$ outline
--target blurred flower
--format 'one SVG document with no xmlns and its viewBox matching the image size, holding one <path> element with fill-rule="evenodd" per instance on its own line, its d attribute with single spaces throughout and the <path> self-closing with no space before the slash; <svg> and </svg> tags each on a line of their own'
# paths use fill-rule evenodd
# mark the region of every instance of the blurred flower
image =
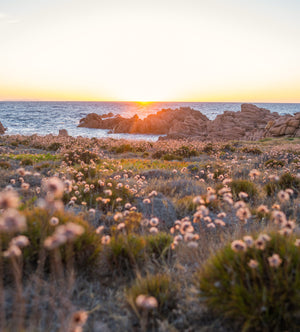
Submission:
<svg viewBox="0 0 300 332">
<path fill-rule="evenodd" d="M 245 243 L 241 240 L 236 240 L 232 242 L 231 245 L 232 250 L 236 252 L 245 251 L 246 251 L 247 247 Z"/>
<path fill-rule="evenodd" d="M 258 262 L 255 260 L 251 259 L 248 263 L 248 266 L 252 269 L 256 269 L 258 266 Z"/>
<path fill-rule="evenodd" d="M 273 254 L 272 256 L 268 258 L 269 264 L 271 267 L 275 267 L 276 268 L 280 266 L 282 262 L 282 260 L 278 254 Z"/>
</svg>

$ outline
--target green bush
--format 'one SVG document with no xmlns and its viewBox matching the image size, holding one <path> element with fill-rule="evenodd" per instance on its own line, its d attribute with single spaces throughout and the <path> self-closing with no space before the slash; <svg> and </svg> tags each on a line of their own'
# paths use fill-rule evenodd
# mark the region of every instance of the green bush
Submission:
<svg viewBox="0 0 300 332">
<path fill-rule="evenodd" d="M 195 283 L 200 292 L 201 298 L 214 313 L 235 321 L 240 327 L 240 331 L 299 331 L 300 325 L 299 313 L 300 307 L 300 248 L 295 245 L 295 240 L 293 236 L 287 237 L 274 232 L 270 234 L 270 240 L 264 242 L 265 248 L 261 250 L 254 246 L 237 252 L 233 250 L 230 243 L 207 261 L 202 268 L 195 273 Z M 282 261 L 277 267 L 270 265 L 269 258 L 274 254 L 278 254 Z M 257 267 L 249 267 L 250 260 L 257 262 Z"/>
<path fill-rule="evenodd" d="M 36 209 L 23 211 L 27 222 L 27 230 L 21 233 L 28 237 L 30 242 L 30 246 L 23 248 L 24 267 L 27 274 L 37 267 L 41 252 L 44 251 L 45 255 L 45 271 L 50 271 L 49 261 L 50 253 L 48 250 L 44 250 L 44 240 L 53 234 L 55 229 L 49 222 L 52 216 L 46 209 L 34 208 Z M 58 212 L 54 214 L 59 220 L 59 225 L 62 225 L 71 222 L 82 226 L 86 231 L 74 241 L 72 245 L 74 263 L 74 267 L 79 271 L 91 271 L 96 265 L 101 249 L 101 238 L 89 224 L 81 218 L 69 213 L 62 212 Z M 66 245 L 62 245 L 60 248 L 62 260 L 65 264 L 66 258 Z M 6 236 L 3 238 L 4 246 L 8 245 L 9 238 Z"/>
<path fill-rule="evenodd" d="M 6 161 L 0 161 L 0 168 L 6 169 L 10 169 L 12 167 L 10 163 Z"/>
<path fill-rule="evenodd" d="M 139 277 L 135 280 L 133 284 L 126 292 L 127 301 L 133 310 L 137 313 L 142 310 L 136 305 L 136 298 L 140 295 L 152 296 L 155 297 L 158 303 L 158 306 L 156 310 L 157 314 L 161 317 L 167 318 L 171 314 L 172 310 L 176 308 L 179 296 L 178 294 L 179 288 L 175 282 L 171 278 L 168 274 L 159 273 L 154 275 L 148 275 L 145 277 Z"/>
<path fill-rule="evenodd" d="M 280 190 L 292 189 L 293 190 L 295 195 L 297 196 L 300 192 L 300 179 L 290 173 L 283 173 L 277 182 L 270 182 L 266 184 L 264 188 L 268 196 L 273 196 L 277 194 Z"/>
<path fill-rule="evenodd" d="M 280 160 L 268 159 L 270 160 L 268 160 L 264 163 L 265 167 L 270 168 L 283 167 L 285 165 L 284 161 Z"/>
<path fill-rule="evenodd" d="M 232 193 L 234 198 L 237 199 L 240 192 L 244 192 L 248 194 L 249 199 L 255 200 L 257 198 L 258 192 L 257 186 L 254 183 L 247 180 L 234 180 L 228 185 L 231 187 Z"/>
<path fill-rule="evenodd" d="M 242 148 L 241 152 L 251 154 L 257 155 L 261 155 L 263 153 L 259 148 L 255 147 L 245 147 L 243 148 Z"/>
<path fill-rule="evenodd" d="M 108 268 L 108 273 L 117 276 L 128 276 L 133 277 L 135 270 L 142 266 L 145 261 L 145 249 L 146 243 L 145 238 L 136 234 L 117 234 L 112 236 L 110 242 L 104 249 L 102 257 L 104 261 L 106 268 Z"/>
<path fill-rule="evenodd" d="M 102 259 L 104 260 L 105 266 L 109 269 L 108 274 L 114 274 L 117 276 L 126 276 L 133 277 L 136 271 L 140 270 L 146 267 L 146 263 L 148 263 L 162 259 L 166 257 L 172 241 L 171 235 L 164 233 L 159 233 L 155 235 L 149 235 L 145 236 L 133 233 L 126 234 L 122 233 L 112 235 L 110 243 L 105 248 L 103 252 Z"/>
<path fill-rule="evenodd" d="M 26 158 L 22 160 L 20 164 L 23 166 L 28 166 L 33 165 L 33 160 L 29 158 Z"/>
</svg>

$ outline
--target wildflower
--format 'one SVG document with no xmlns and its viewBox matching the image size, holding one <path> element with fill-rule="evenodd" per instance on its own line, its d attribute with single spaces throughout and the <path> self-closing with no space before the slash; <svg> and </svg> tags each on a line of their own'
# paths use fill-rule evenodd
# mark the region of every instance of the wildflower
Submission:
<svg viewBox="0 0 300 332">
<path fill-rule="evenodd" d="M 242 190 L 238 195 L 240 199 L 244 199 L 248 198 L 248 194 L 246 192 L 242 192 Z"/>
<path fill-rule="evenodd" d="M 115 221 L 119 221 L 119 220 L 123 219 L 123 214 L 121 212 L 117 212 L 116 214 L 115 212 L 114 219 Z"/>
<path fill-rule="evenodd" d="M 249 175 L 251 179 L 255 179 L 259 177 L 261 173 L 257 170 L 256 169 L 252 169 L 249 173 Z"/>
<path fill-rule="evenodd" d="M 159 219 L 155 217 L 156 218 L 151 218 L 150 221 L 150 225 L 154 227 L 156 227 L 159 223 Z"/>
<path fill-rule="evenodd" d="M 278 231 L 278 233 L 284 236 L 286 236 L 290 235 L 293 231 L 291 228 L 283 227 L 282 229 Z"/>
<path fill-rule="evenodd" d="M 247 246 L 248 247 L 252 247 L 254 245 L 254 241 L 252 237 L 253 236 L 244 236 L 243 239 Z"/>
<path fill-rule="evenodd" d="M 54 234 L 56 235 L 56 234 L 64 236 L 67 240 L 72 241 L 76 239 L 79 236 L 83 234 L 85 230 L 84 229 L 82 226 L 71 222 L 66 223 L 68 224 L 58 226 L 56 229 Z"/>
<path fill-rule="evenodd" d="M 215 228 L 215 224 L 211 222 L 212 223 L 208 223 L 207 225 L 207 228 Z"/>
<path fill-rule="evenodd" d="M 17 168 L 17 173 L 19 173 L 19 175 L 23 177 L 24 175 L 25 177 L 26 172 L 24 168 L 19 168 L 18 170 Z"/>
<path fill-rule="evenodd" d="M 19 198 L 17 194 L 14 190 L 7 190 L 9 191 L 4 191 L 0 193 L 0 209 L 2 209 L 6 210 L 12 208 L 12 209 L 16 209 L 19 205 Z"/>
<path fill-rule="evenodd" d="M 289 188 L 284 191 L 288 194 L 289 194 L 290 197 L 294 195 L 294 191 L 291 189 Z"/>
<path fill-rule="evenodd" d="M 269 210 L 267 206 L 265 205 L 261 205 L 257 208 L 257 212 L 260 213 L 266 214 L 269 213 Z"/>
<path fill-rule="evenodd" d="M 295 242 L 295 246 L 300 247 L 300 239 L 296 239 Z"/>
<path fill-rule="evenodd" d="M 104 245 L 108 245 L 111 241 L 111 237 L 108 235 L 106 235 L 101 238 L 101 243 Z"/>
<path fill-rule="evenodd" d="M 226 213 L 224 212 L 222 212 L 218 214 L 217 217 L 220 218 L 225 218 L 226 217 Z"/>
<path fill-rule="evenodd" d="M 54 198 L 61 198 L 63 194 L 64 190 L 64 185 L 62 181 L 57 177 L 52 177 L 48 179 L 45 184 L 45 189 L 47 193 L 50 197 L 51 199 Z"/>
<path fill-rule="evenodd" d="M 241 208 L 237 210 L 236 215 L 241 221 L 247 221 L 251 216 L 250 210 L 249 209 L 245 207 L 246 208 Z"/>
<path fill-rule="evenodd" d="M 277 195 L 277 196 L 281 203 L 283 203 L 289 200 L 290 198 L 289 194 L 286 191 L 280 190 Z"/>
<path fill-rule="evenodd" d="M 83 326 L 86 322 L 88 318 L 88 313 L 85 311 L 78 311 L 74 313 L 71 320 L 71 324 L 74 326 Z"/>
<path fill-rule="evenodd" d="M 58 247 L 66 242 L 66 237 L 61 234 L 55 234 L 55 235 L 47 237 L 44 242 L 44 247 L 49 250 L 52 250 Z"/>
<path fill-rule="evenodd" d="M 187 243 L 187 246 L 192 249 L 196 249 L 198 247 L 198 243 L 195 241 L 191 241 Z"/>
<path fill-rule="evenodd" d="M 276 210 L 280 210 L 280 205 L 278 204 L 273 204 L 272 207 L 272 209 Z"/>
<path fill-rule="evenodd" d="M 278 254 L 274 254 L 270 257 L 268 257 L 269 264 L 271 267 L 275 267 L 276 268 L 280 266 L 282 262 L 282 260 Z"/>
<path fill-rule="evenodd" d="M 26 220 L 24 216 L 20 214 L 17 210 L 13 209 L 6 209 L 0 218 L 0 231 L 14 233 L 12 232 L 24 231 L 26 228 Z"/>
<path fill-rule="evenodd" d="M 104 190 L 104 194 L 108 196 L 112 196 L 112 190 L 108 189 L 109 190 Z"/>
<path fill-rule="evenodd" d="M 149 197 L 156 196 L 157 196 L 157 192 L 155 191 L 151 191 L 153 192 L 149 193 L 148 197 L 149 195 Z"/>
<path fill-rule="evenodd" d="M 51 226 L 55 226 L 59 224 L 59 219 L 57 217 L 53 217 L 49 220 L 49 223 Z"/>
<path fill-rule="evenodd" d="M 287 222 L 286 215 L 281 211 L 273 211 L 271 216 L 271 220 L 276 224 L 281 225 L 283 227 Z"/>
<path fill-rule="evenodd" d="M 204 204 L 205 202 L 201 196 L 196 196 L 195 198 L 194 196 L 193 203 L 199 205 L 200 204 Z"/>
<path fill-rule="evenodd" d="M 126 208 L 124 209 L 130 209 L 132 205 L 130 203 L 126 203 L 124 207 Z"/>
<path fill-rule="evenodd" d="M 28 246 L 30 243 L 28 237 L 27 237 L 23 235 L 18 235 L 20 236 L 15 237 L 10 241 L 9 245 L 12 246 L 16 246 L 20 248 L 22 248 Z"/>
<path fill-rule="evenodd" d="M 69 180 L 65 180 L 64 184 L 65 188 L 65 190 L 68 194 L 69 193 L 72 191 L 72 181 Z"/>
<path fill-rule="evenodd" d="M 148 310 L 154 309 L 158 307 L 158 303 L 155 297 L 143 295 L 144 294 L 139 294 L 141 295 L 138 295 L 135 302 L 138 307 L 143 309 Z"/>
<path fill-rule="evenodd" d="M 221 219 L 215 219 L 214 222 L 216 225 L 224 226 L 227 224 Z"/>
<path fill-rule="evenodd" d="M 251 259 L 248 263 L 248 266 L 252 269 L 256 269 L 258 266 L 258 262 L 255 260 Z"/>
<path fill-rule="evenodd" d="M 22 189 L 24 190 L 28 190 L 30 186 L 28 183 L 23 182 L 21 186 Z"/>
<path fill-rule="evenodd" d="M 13 257 L 17 257 L 21 256 L 22 253 L 19 247 L 15 245 L 10 245 L 8 249 L 7 250 L 3 252 L 3 256 L 9 258 Z"/>
<path fill-rule="evenodd" d="M 123 230 L 125 227 L 125 223 L 121 222 L 123 223 L 118 224 L 117 229 L 119 230 Z"/>
<path fill-rule="evenodd" d="M 246 207 L 246 205 L 244 201 L 238 201 L 234 204 L 234 208 L 237 209 Z"/>
<path fill-rule="evenodd" d="M 143 200 L 143 203 L 146 204 L 150 204 L 151 203 L 150 199 L 147 198 Z"/>
<path fill-rule="evenodd" d="M 99 226 L 96 230 L 95 232 L 98 234 L 101 234 L 103 231 L 104 230 L 104 226 L 102 225 L 103 226 Z"/>
<path fill-rule="evenodd" d="M 158 233 L 158 229 L 155 227 L 151 227 L 149 230 L 150 233 L 153 234 L 157 234 Z"/>
<path fill-rule="evenodd" d="M 246 245 L 244 241 L 240 240 L 236 240 L 231 243 L 231 249 L 236 252 L 242 251 L 246 251 L 247 246 Z"/>
</svg>

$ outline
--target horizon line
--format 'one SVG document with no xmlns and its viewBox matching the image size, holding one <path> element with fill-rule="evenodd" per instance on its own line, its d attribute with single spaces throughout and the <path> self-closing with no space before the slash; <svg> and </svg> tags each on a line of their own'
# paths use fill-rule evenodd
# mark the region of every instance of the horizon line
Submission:
<svg viewBox="0 0 300 332">
<path fill-rule="evenodd" d="M 269 104 L 267 103 L 280 104 L 299 104 L 300 102 L 300 101 L 290 101 L 286 102 L 282 101 L 210 101 L 188 100 L 190 101 L 184 100 L 172 100 L 160 101 L 154 100 L 149 101 L 127 100 L 48 100 L 26 99 L 7 99 L 1 100 L 0 98 L 0 102 L 97 102 L 107 102 L 114 103 L 112 102 L 121 103 L 138 103 L 142 104 L 159 103 L 230 103 L 251 104 L 258 103 L 262 104 L 264 103 Z"/>
</svg>

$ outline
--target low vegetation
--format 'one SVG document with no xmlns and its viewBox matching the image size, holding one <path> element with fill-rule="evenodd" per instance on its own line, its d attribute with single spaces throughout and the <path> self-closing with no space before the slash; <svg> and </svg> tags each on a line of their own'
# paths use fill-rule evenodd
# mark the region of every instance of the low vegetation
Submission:
<svg viewBox="0 0 300 332">
<path fill-rule="evenodd" d="M 197 141 L 162 141 L 154 142 L 45 136 L 17 136 L 0 136 L 0 330 L 7 331 L 243 331 L 299 331 L 300 275 L 300 180 L 299 139 L 270 139 L 254 142 L 205 143 Z"/>
</svg>

